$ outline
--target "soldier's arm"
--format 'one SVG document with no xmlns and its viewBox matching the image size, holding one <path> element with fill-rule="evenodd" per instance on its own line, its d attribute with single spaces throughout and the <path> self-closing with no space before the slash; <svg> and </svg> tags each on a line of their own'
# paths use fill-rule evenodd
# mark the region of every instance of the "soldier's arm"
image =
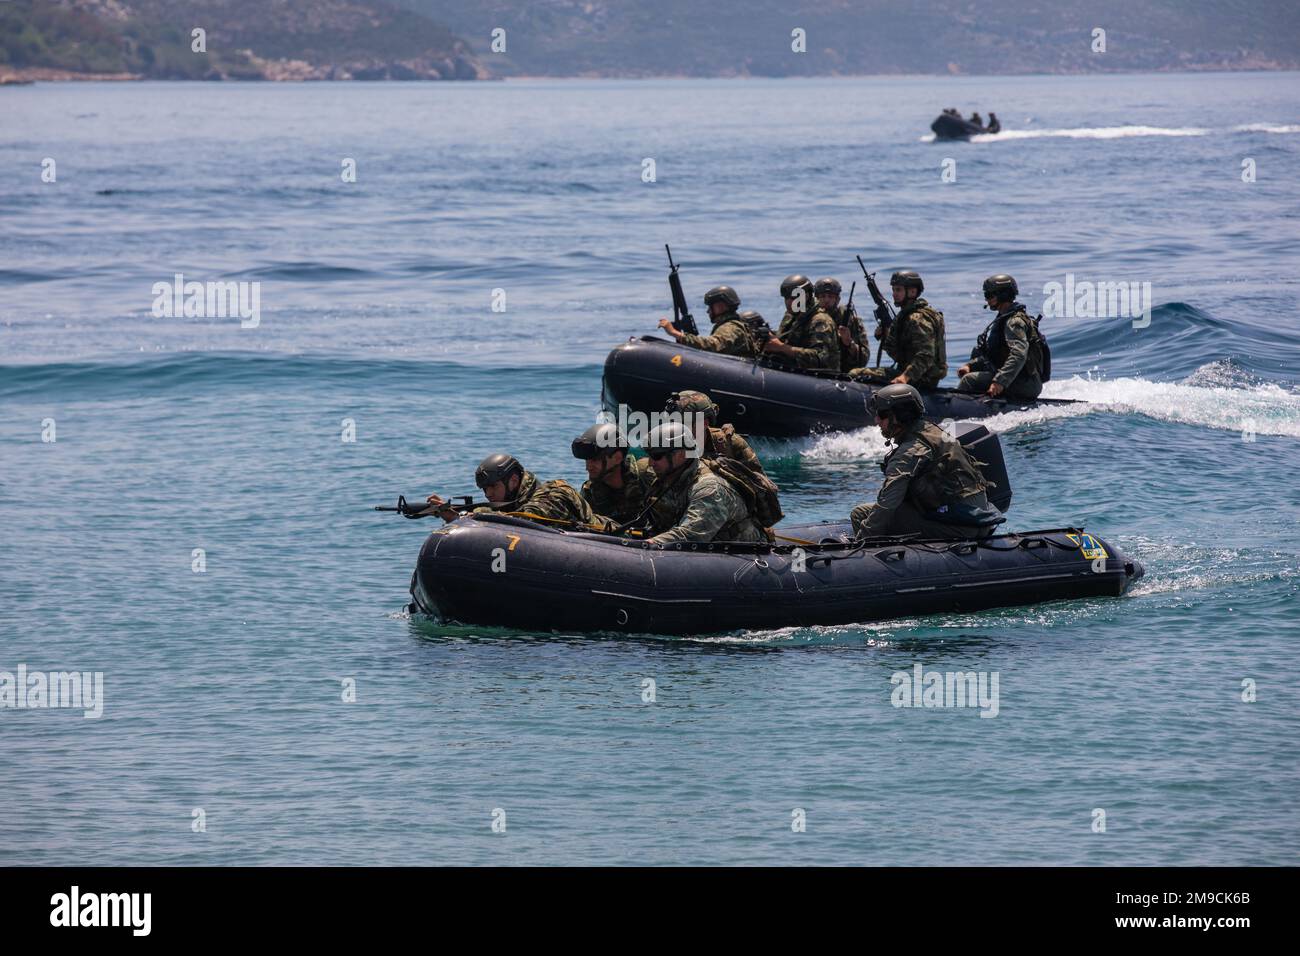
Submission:
<svg viewBox="0 0 1300 956">
<path fill-rule="evenodd" d="M 1027 359 L 1029 347 L 1029 343 L 1023 318 L 1006 321 L 1004 334 L 1009 356 L 994 376 L 994 382 L 1007 389 L 1019 374 Z"/>
<path fill-rule="evenodd" d="M 697 481 L 692 491 L 686 511 L 676 525 L 668 530 L 651 538 L 650 542 L 665 544 L 679 542 L 710 542 L 728 521 L 731 502 L 727 496 L 736 494 L 729 488 L 724 486 L 721 480 L 714 477 L 712 481 Z"/>
<path fill-rule="evenodd" d="M 728 354 L 741 354 L 737 349 L 738 340 L 742 330 L 734 323 L 727 323 L 714 331 L 710 336 L 684 335 L 680 341 L 683 344 L 707 351 Z"/>
<path fill-rule="evenodd" d="M 911 355 L 910 362 L 903 371 L 911 382 L 922 380 L 935 367 L 937 352 L 935 341 L 935 324 L 927 318 L 914 314 L 908 323 L 908 342 Z"/>
<path fill-rule="evenodd" d="M 905 500 L 910 480 L 918 465 L 920 458 L 909 451 L 899 450 L 890 460 L 874 507 L 870 509 L 868 517 L 862 528 L 863 536 L 877 536 L 887 534 L 895 513 Z"/>
<path fill-rule="evenodd" d="M 520 510 L 548 518 L 590 523 L 592 519 L 592 509 L 579 493 L 566 483 L 557 481 L 533 496 Z"/>
<path fill-rule="evenodd" d="M 790 356 L 798 366 L 806 368 L 839 369 L 839 345 L 837 332 L 833 319 L 821 312 L 811 323 L 808 347 L 792 347 Z"/>
</svg>

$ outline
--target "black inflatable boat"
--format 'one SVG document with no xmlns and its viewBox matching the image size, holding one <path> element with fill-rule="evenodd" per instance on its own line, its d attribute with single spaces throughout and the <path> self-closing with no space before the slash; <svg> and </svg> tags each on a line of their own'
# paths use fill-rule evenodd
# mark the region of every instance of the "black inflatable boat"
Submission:
<svg viewBox="0 0 1300 956">
<path fill-rule="evenodd" d="M 873 385 L 856 382 L 840 374 L 796 371 L 757 361 L 685 347 L 659 337 L 635 338 L 613 350 L 604 362 L 603 405 L 617 416 L 619 404 L 640 413 L 662 412 L 671 393 L 686 389 L 704 389 L 720 407 L 719 421 L 732 424 L 744 434 L 785 438 L 805 435 L 813 432 L 852 430 L 875 424 L 867 402 L 884 383 Z M 1026 403 L 940 388 L 923 391 L 927 420 L 980 418 L 1015 409 L 1076 404 L 1072 400 L 1044 399 Z"/>
<path fill-rule="evenodd" d="M 949 114 L 942 114 L 933 121 L 930 128 L 935 134 L 937 139 L 955 140 L 962 139 L 968 139 L 973 135 L 991 132 L 988 129 L 960 117 Z"/>
<path fill-rule="evenodd" d="M 467 514 L 429 535 L 421 550 L 411 586 L 412 610 L 461 624 L 506 626 L 536 631 L 702 634 L 736 630 L 858 623 L 911 615 L 969 611 L 1063 599 L 1122 595 L 1144 571 L 1107 541 L 1077 529 L 1058 529 L 1001 535 L 977 541 L 851 540 L 848 525 L 829 523 L 781 527 L 776 545 L 721 544 L 658 546 L 646 542 L 557 529 L 509 515 Z"/>
</svg>

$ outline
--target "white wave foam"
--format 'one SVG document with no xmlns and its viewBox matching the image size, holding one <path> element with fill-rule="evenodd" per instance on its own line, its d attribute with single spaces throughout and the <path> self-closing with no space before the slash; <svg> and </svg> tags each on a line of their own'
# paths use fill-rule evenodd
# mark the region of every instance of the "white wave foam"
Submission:
<svg viewBox="0 0 1300 956">
<path fill-rule="evenodd" d="M 1270 382 L 1247 387 L 1206 386 L 1177 383 L 1163 383 L 1137 378 L 1091 380 L 1075 376 L 1065 381 L 1053 381 L 1044 390 L 1045 397 L 1079 399 L 1092 403 L 1089 411 L 1105 410 L 1136 413 L 1159 420 L 1197 425 L 1239 432 L 1252 428 L 1255 434 L 1300 437 L 1300 395 Z"/>
<path fill-rule="evenodd" d="M 1281 134 L 1290 133 L 1300 133 L 1300 125 L 1271 124 L 1267 123 L 1253 123 L 1234 127 L 1234 131 L 1247 132 L 1261 132 Z"/>
<path fill-rule="evenodd" d="M 1250 426 L 1256 435 L 1300 436 L 1300 394 L 1272 383 L 1253 384 L 1248 387 L 1155 382 L 1138 378 L 1090 379 L 1074 376 L 1066 380 L 1050 382 L 1044 389 L 1043 397 L 1080 400 L 1080 404 L 1015 410 L 977 420 L 994 432 L 1003 433 L 1049 421 L 1105 412 L 1142 415 L 1158 420 L 1197 425 L 1242 433 Z M 811 461 L 880 461 L 890 448 L 875 425 L 852 431 L 837 432 L 799 440 L 797 454 Z M 1191 377 L 1195 382 L 1200 370 Z"/>
<path fill-rule="evenodd" d="M 1201 136 L 1210 133 L 1210 129 L 1190 127 L 1176 128 L 1133 125 L 1129 126 L 1070 128 L 1071 129 L 1005 130 L 996 134 L 978 134 L 971 137 L 969 142 L 978 143 L 1037 138 L 1056 137 L 1086 139 L 1106 139 L 1159 136 L 1174 137 Z"/>
<path fill-rule="evenodd" d="M 830 433 L 806 440 L 811 443 L 801 452 L 802 457 L 812 460 L 829 462 L 866 460 L 870 461 L 883 459 L 888 447 L 878 427 L 873 425 L 852 431 Z"/>
</svg>

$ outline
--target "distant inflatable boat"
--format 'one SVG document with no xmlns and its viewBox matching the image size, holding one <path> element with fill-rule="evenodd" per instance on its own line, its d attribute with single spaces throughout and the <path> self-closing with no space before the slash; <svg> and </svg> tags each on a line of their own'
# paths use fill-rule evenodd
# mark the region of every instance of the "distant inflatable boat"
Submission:
<svg viewBox="0 0 1300 956">
<path fill-rule="evenodd" d="M 957 116 L 949 114 L 942 114 L 932 122 L 930 127 L 937 139 L 955 140 L 962 139 L 968 139 L 974 135 L 995 132 Z"/>
<path fill-rule="evenodd" d="M 430 533 L 422 548 L 411 583 L 412 610 L 459 624 L 513 627 L 538 632 L 616 632 L 679 635 L 870 622 L 903 616 L 971 611 L 1065 599 L 1121 596 L 1143 573 L 1142 566 L 1100 537 L 1072 528 L 1004 534 L 976 541 L 853 540 L 847 524 L 830 523 L 781 526 L 776 545 L 715 543 L 660 546 L 643 541 L 555 529 L 520 517 L 472 513 Z"/>
<path fill-rule="evenodd" d="M 647 414 L 662 411 L 671 393 L 687 389 L 702 389 L 720 406 L 719 421 L 732 424 L 743 434 L 785 438 L 817 432 L 855 430 L 875 423 L 867 403 L 883 384 L 859 383 L 836 373 L 814 373 L 781 368 L 759 361 L 686 347 L 651 336 L 631 340 L 610 353 L 604 365 L 603 398 L 605 406 L 616 413 L 619 405 Z M 1078 404 L 1072 400 L 1051 399 L 1023 402 L 939 388 L 922 391 L 927 420 L 982 418 L 1015 409 Z"/>
</svg>

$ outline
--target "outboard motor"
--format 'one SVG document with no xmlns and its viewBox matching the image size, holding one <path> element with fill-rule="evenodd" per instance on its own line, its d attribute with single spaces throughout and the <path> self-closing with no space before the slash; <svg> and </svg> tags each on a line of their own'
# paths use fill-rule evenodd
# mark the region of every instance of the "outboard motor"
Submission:
<svg viewBox="0 0 1300 956">
<path fill-rule="evenodd" d="M 981 471 L 985 479 L 990 485 L 987 494 L 989 502 L 1005 513 L 1009 510 L 1012 498 L 1012 490 L 999 438 L 984 425 L 969 422 L 957 425 L 956 437 L 963 447 L 982 465 Z"/>
</svg>

